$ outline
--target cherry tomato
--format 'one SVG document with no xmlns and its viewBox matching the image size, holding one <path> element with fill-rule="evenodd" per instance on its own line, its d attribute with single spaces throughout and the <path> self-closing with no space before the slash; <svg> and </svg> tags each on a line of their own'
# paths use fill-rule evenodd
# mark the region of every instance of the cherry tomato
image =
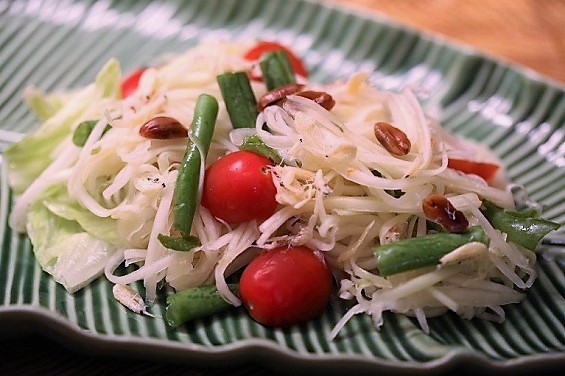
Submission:
<svg viewBox="0 0 565 376">
<path fill-rule="evenodd" d="M 498 170 L 499 166 L 489 163 L 476 162 L 465 160 L 448 158 L 448 167 L 459 171 L 468 174 L 474 174 L 482 177 L 485 181 L 489 182 L 494 176 Z"/>
<path fill-rule="evenodd" d="M 327 305 L 331 294 L 332 284 L 331 273 L 320 251 L 315 251 L 303 246 L 285 246 L 265 251 L 256 257 L 245 269 L 240 280 L 240 295 L 245 307 L 253 319 L 266 326 L 286 326 L 296 324 L 310 320 L 320 315 Z"/>
<path fill-rule="evenodd" d="M 208 209 L 213 216 L 233 224 L 245 222 L 255 219 L 264 220 L 275 212 L 277 205 L 275 197 L 276 191 L 268 166 L 272 165 L 269 159 L 261 155 L 248 151 L 237 151 L 224 156 L 209 166 L 205 173 L 202 201 L 202 205 Z"/>
<path fill-rule="evenodd" d="M 304 77 L 308 77 L 308 72 L 300 58 L 297 57 L 291 50 L 284 46 L 276 42 L 266 41 L 259 41 L 257 44 L 245 53 L 244 58 L 251 61 L 257 60 L 266 52 L 271 51 L 284 50 L 288 56 L 292 66 L 295 73 Z M 254 75 L 250 78 L 257 79 Z"/>
<path fill-rule="evenodd" d="M 131 95 L 137 88 L 142 74 L 148 68 L 140 68 L 134 71 L 122 80 L 121 84 L 121 88 L 122 98 L 125 98 Z"/>
</svg>

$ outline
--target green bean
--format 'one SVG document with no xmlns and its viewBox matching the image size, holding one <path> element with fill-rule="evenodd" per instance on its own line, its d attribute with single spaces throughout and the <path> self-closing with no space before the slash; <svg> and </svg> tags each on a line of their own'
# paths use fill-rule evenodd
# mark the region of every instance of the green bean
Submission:
<svg viewBox="0 0 565 376">
<path fill-rule="evenodd" d="M 182 237 L 170 236 L 163 234 L 158 234 L 158 239 L 164 247 L 178 251 L 186 252 L 190 251 L 194 248 L 201 245 L 200 241 L 196 236 Z"/>
<path fill-rule="evenodd" d="M 465 244 L 472 242 L 480 242 L 488 245 L 488 239 L 481 227 L 475 226 L 460 234 L 448 233 L 440 233 L 396 241 L 388 244 L 376 247 L 373 249 L 380 275 L 387 276 L 402 272 L 416 269 L 437 264 L 444 255 Z"/>
<path fill-rule="evenodd" d="M 227 310 L 233 306 L 222 298 L 215 285 L 205 285 L 181 291 L 167 297 L 166 318 L 168 325 L 175 327 L 185 322 L 208 316 L 217 313 Z M 229 289 L 235 294 L 239 294 L 239 286 L 236 284 L 228 284 Z"/>
<path fill-rule="evenodd" d="M 257 115 L 257 108 L 256 99 L 253 92 L 248 78 L 246 72 L 236 72 L 232 73 L 225 73 L 216 77 L 230 120 L 234 128 L 254 128 Z"/>
<path fill-rule="evenodd" d="M 264 156 L 268 158 L 275 163 L 278 164 L 283 160 L 277 150 L 270 147 L 257 135 L 245 136 L 242 145 L 238 148 L 241 150 L 253 151 Z"/>
<path fill-rule="evenodd" d="M 72 141 L 76 146 L 83 147 L 85 144 L 93 129 L 98 122 L 98 120 L 88 120 L 80 123 L 75 130 L 72 137 Z M 107 124 L 102 134 L 103 135 L 112 128 L 109 124 Z"/>
<path fill-rule="evenodd" d="M 296 81 L 293 69 L 286 52 L 282 50 L 278 50 L 264 53 L 260 62 L 260 67 L 268 90 L 272 90 L 284 85 L 295 83 Z"/>
<path fill-rule="evenodd" d="M 556 230 L 561 226 L 557 223 L 540 218 L 533 217 L 534 211 L 526 209 L 525 211 L 516 212 L 503 209 L 489 202 L 484 201 L 484 205 L 486 209 L 484 214 L 493 227 L 507 234 L 507 239 L 534 252 L 540 240 L 550 232 Z"/>
<path fill-rule="evenodd" d="M 175 226 L 184 238 L 189 238 L 191 230 L 193 218 L 196 210 L 198 197 L 200 171 L 202 158 L 205 158 L 208 152 L 213 134 L 218 111 L 218 104 L 216 99 L 212 96 L 205 94 L 201 94 L 197 101 L 191 126 L 189 142 L 179 169 L 175 187 L 175 192 L 173 209 Z M 197 142 L 203 154 L 202 157 L 195 143 Z"/>
</svg>

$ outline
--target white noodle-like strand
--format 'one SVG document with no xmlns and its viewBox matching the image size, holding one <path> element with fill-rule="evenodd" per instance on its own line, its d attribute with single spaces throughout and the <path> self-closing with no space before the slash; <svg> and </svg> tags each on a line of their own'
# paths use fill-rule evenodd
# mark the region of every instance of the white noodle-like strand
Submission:
<svg viewBox="0 0 565 376">
<path fill-rule="evenodd" d="M 168 219 L 173 197 L 174 187 L 174 183 L 176 180 L 176 174 L 171 173 L 169 181 L 163 192 L 163 196 L 160 203 L 155 216 L 155 220 L 153 226 L 150 236 L 145 261 L 145 265 L 148 266 L 158 261 L 169 252 L 165 249 L 157 238 L 158 235 L 162 233 L 168 233 Z M 157 284 L 164 276 L 156 274 L 143 279 L 146 290 L 146 302 L 151 303 L 155 300 L 156 294 L 156 288 Z"/>
</svg>

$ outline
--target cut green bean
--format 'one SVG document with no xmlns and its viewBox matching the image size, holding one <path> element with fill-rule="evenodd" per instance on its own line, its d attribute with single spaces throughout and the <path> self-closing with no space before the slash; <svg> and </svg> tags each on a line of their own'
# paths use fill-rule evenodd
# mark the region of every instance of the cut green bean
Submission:
<svg viewBox="0 0 565 376">
<path fill-rule="evenodd" d="M 284 50 L 266 52 L 263 56 L 260 62 L 260 67 L 268 90 L 272 90 L 284 85 L 295 83 L 296 81 L 293 69 L 287 54 Z"/>
<path fill-rule="evenodd" d="M 201 94 L 197 101 L 191 126 L 188 145 L 182 162 L 180 166 L 176 182 L 173 210 L 174 214 L 174 223 L 177 230 L 181 233 L 182 237 L 189 239 L 194 215 L 196 210 L 198 197 L 200 171 L 202 158 L 205 158 L 208 152 L 214 131 L 218 110 L 218 104 L 216 99 L 212 96 L 205 94 Z M 202 157 L 196 144 L 197 142 L 203 154 Z"/>
<path fill-rule="evenodd" d="M 493 227 L 507 234 L 507 240 L 514 243 L 522 246 L 534 252 L 542 238 L 552 231 L 557 230 L 560 226 L 559 224 L 540 218 L 533 217 L 534 211 L 526 209 L 525 211 L 516 212 L 503 209 L 490 202 L 485 201 L 484 204 L 486 210 L 484 214 Z"/>
<path fill-rule="evenodd" d="M 201 244 L 200 240 L 196 236 L 182 237 L 170 236 L 163 234 L 158 234 L 157 238 L 161 243 L 165 247 L 173 250 L 186 252 L 190 251 L 196 247 L 200 246 Z"/>
<path fill-rule="evenodd" d="M 98 120 L 88 120 L 80 123 L 75 130 L 72 137 L 72 141 L 76 146 L 83 147 L 85 144 L 93 129 L 98 122 Z M 103 135 L 112 128 L 109 124 L 107 124 L 102 134 Z"/>
<path fill-rule="evenodd" d="M 234 128 L 254 128 L 257 115 L 257 108 L 256 99 L 253 92 L 248 78 L 246 72 L 235 72 L 233 73 L 224 73 L 216 78 L 222 94 L 230 120 Z"/>
<path fill-rule="evenodd" d="M 167 297 L 166 318 L 168 325 L 175 327 L 183 323 L 224 311 L 233 307 L 233 306 L 222 298 L 215 285 L 204 285 L 198 287 L 187 289 L 174 294 Z M 228 284 L 229 289 L 235 294 L 239 294 L 239 286 L 236 284 Z"/>
<path fill-rule="evenodd" d="M 472 242 L 480 242 L 488 245 L 488 239 L 481 227 L 476 226 L 468 228 L 466 232 L 458 234 L 450 233 L 440 233 L 396 241 L 388 244 L 376 247 L 373 249 L 380 275 L 387 276 L 403 272 L 437 264 L 444 255 L 465 244 Z"/>
<path fill-rule="evenodd" d="M 257 135 L 245 136 L 242 145 L 238 148 L 241 150 L 253 151 L 264 156 L 268 158 L 275 163 L 278 164 L 283 160 L 277 150 L 270 147 Z"/>
</svg>

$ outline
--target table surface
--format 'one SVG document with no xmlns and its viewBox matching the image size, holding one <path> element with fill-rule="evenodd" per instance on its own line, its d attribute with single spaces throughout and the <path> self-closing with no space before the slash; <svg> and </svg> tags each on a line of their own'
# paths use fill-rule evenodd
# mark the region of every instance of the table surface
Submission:
<svg viewBox="0 0 565 376">
<path fill-rule="evenodd" d="M 446 36 L 450 39 L 473 46 L 491 55 L 513 63 L 528 67 L 554 80 L 565 83 L 565 0 L 516 0 L 512 1 L 462 0 L 455 1 L 443 0 L 400 0 L 390 1 L 368 0 L 330 0 L 339 5 L 381 13 L 409 25 Z M 148 360 L 124 360 L 118 355 L 103 357 L 78 353 L 40 335 L 19 338 L 3 339 L 0 343 L 0 366 L 3 374 L 72 374 L 74 370 L 81 370 L 81 375 L 96 374 L 149 374 L 234 375 L 262 375 L 268 372 L 261 366 L 252 364 L 234 369 L 225 364 L 214 368 L 201 368 L 184 365 L 152 362 Z M 281 374 L 269 369 L 268 374 L 274 376 Z"/>
<path fill-rule="evenodd" d="M 565 83 L 565 0 L 514 0 L 510 1 L 468 0 L 451 1 L 447 0 L 396 0 L 392 1 L 374 0 L 331 0 L 338 4 L 352 8 L 379 12 L 408 25 L 442 35 L 452 40 L 470 45 L 500 59 L 527 67 L 552 79 Z"/>
</svg>

